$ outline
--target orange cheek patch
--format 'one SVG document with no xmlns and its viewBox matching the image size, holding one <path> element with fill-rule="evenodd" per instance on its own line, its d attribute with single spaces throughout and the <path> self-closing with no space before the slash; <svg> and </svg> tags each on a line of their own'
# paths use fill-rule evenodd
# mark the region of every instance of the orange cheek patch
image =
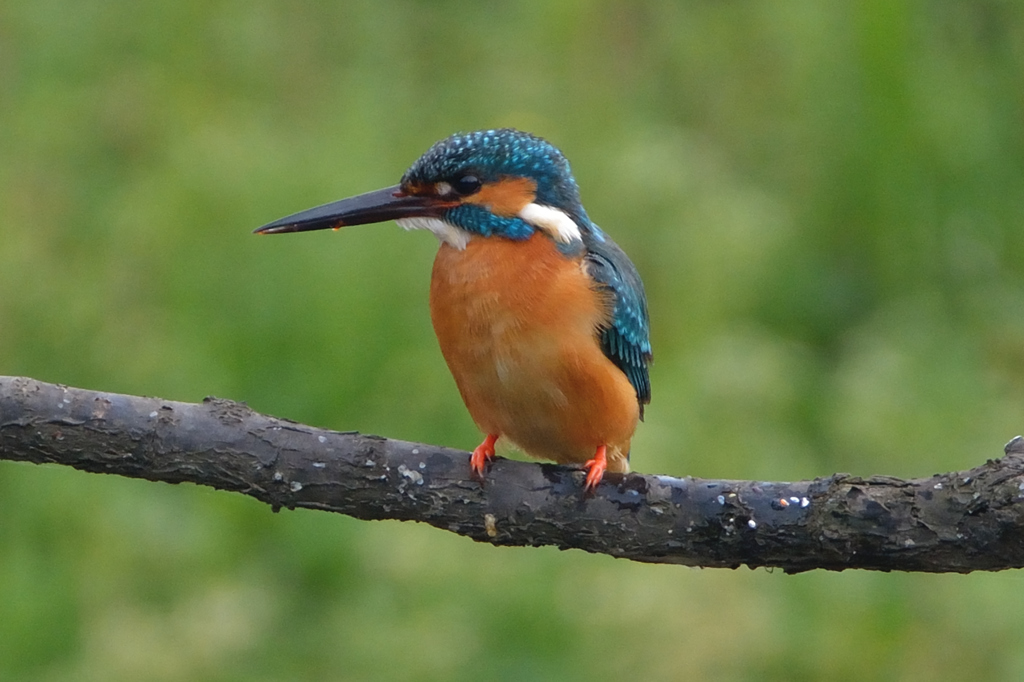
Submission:
<svg viewBox="0 0 1024 682">
<path fill-rule="evenodd" d="M 415 196 L 435 194 L 435 185 L 412 182 L 402 185 L 401 190 L 406 194 Z"/>
<path fill-rule="evenodd" d="M 536 183 L 528 178 L 506 178 L 483 186 L 477 193 L 465 198 L 464 202 L 483 206 L 495 214 L 504 217 L 511 217 L 517 215 L 520 210 L 535 199 Z"/>
</svg>

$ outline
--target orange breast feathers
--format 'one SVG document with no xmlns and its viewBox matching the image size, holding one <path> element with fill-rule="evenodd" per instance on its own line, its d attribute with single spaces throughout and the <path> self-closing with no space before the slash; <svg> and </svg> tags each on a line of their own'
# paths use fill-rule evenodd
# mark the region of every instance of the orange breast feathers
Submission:
<svg viewBox="0 0 1024 682">
<path fill-rule="evenodd" d="M 608 471 L 628 472 L 629 443 L 640 417 L 636 393 L 626 377 L 603 353 L 598 342 L 598 327 L 609 322 L 613 303 L 584 272 L 582 260 L 564 257 L 547 236 L 537 233 L 525 242 L 495 237 L 471 239 L 464 251 L 442 244 L 434 262 L 430 294 L 431 316 L 440 347 L 472 418 L 483 432 L 506 437 L 534 457 L 581 464 L 592 458 L 599 445 L 608 446 Z"/>
</svg>

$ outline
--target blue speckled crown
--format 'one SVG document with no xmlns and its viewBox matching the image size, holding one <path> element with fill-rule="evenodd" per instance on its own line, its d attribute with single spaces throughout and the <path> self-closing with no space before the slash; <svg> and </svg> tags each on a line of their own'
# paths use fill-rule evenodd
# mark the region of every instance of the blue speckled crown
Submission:
<svg viewBox="0 0 1024 682">
<path fill-rule="evenodd" d="M 402 183 L 432 183 L 444 180 L 451 182 L 466 174 L 476 175 L 484 183 L 497 181 L 502 177 L 527 177 L 537 182 L 537 202 L 560 208 L 573 217 L 589 223 L 580 201 L 578 188 L 572 174 L 569 162 L 559 150 L 547 141 L 528 133 L 508 128 L 464 133 L 458 133 L 436 143 L 403 174 Z"/>
</svg>

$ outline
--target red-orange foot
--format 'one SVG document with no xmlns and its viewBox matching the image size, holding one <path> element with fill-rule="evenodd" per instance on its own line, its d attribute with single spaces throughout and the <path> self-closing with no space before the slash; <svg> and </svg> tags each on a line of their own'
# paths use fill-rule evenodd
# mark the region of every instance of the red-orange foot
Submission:
<svg viewBox="0 0 1024 682">
<path fill-rule="evenodd" d="M 495 457 L 495 444 L 499 436 L 496 434 L 487 434 L 483 442 L 475 448 L 471 456 L 470 463 L 471 470 L 473 477 L 482 480 L 484 476 L 485 467 L 487 462 Z"/>
<path fill-rule="evenodd" d="M 584 469 L 588 470 L 584 489 L 587 494 L 594 491 L 602 479 L 607 469 L 607 449 L 606 445 L 602 445 L 597 448 L 594 458 L 587 461 L 584 465 Z"/>
</svg>

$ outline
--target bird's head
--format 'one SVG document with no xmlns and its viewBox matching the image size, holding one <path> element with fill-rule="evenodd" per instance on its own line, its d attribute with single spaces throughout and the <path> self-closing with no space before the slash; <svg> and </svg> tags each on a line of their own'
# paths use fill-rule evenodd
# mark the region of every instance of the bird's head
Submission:
<svg viewBox="0 0 1024 682">
<path fill-rule="evenodd" d="M 421 228 L 430 230 L 444 242 L 456 248 L 464 248 L 473 236 L 525 239 L 538 231 L 545 233 L 566 251 L 580 247 L 583 231 L 596 231 L 580 202 L 579 192 L 568 162 L 559 150 L 541 138 L 514 129 L 499 129 L 456 134 L 436 143 L 405 172 L 399 185 L 341 200 L 283 218 L 258 229 L 258 233 L 296 232 L 394 220 L 407 229 Z"/>
</svg>

